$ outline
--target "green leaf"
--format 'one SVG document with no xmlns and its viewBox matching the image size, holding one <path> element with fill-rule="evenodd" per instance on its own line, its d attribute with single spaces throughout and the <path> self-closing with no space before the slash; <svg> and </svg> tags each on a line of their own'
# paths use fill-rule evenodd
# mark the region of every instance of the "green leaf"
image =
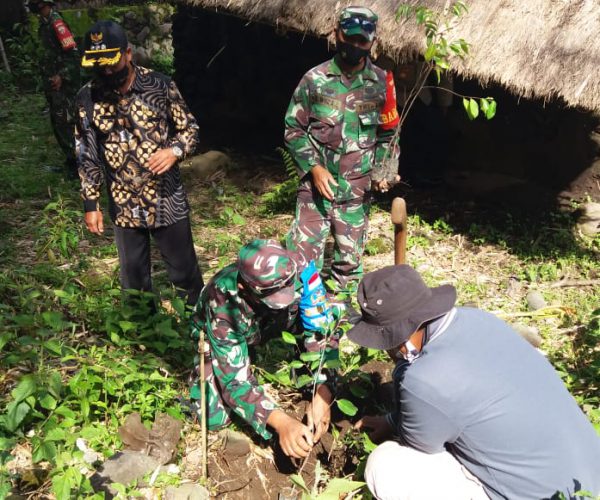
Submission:
<svg viewBox="0 0 600 500">
<path fill-rule="evenodd" d="M 362 488 L 367 483 L 354 481 L 342 478 L 334 478 L 331 479 L 322 493 L 318 495 L 317 500 L 339 500 L 343 495 Z"/>
<path fill-rule="evenodd" d="M 57 399 L 61 399 L 62 387 L 62 382 L 60 373 L 54 371 L 50 376 L 48 383 L 48 389 L 50 393 Z"/>
<path fill-rule="evenodd" d="M 69 408 L 63 405 L 61 405 L 56 409 L 54 413 L 58 415 L 62 416 L 66 418 L 76 420 L 77 416 L 74 411 L 73 411 Z"/>
<path fill-rule="evenodd" d="M 290 333 L 286 331 L 282 331 L 281 333 L 283 341 L 288 344 L 297 345 L 297 341 L 295 337 Z"/>
<path fill-rule="evenodd" d="M 352 402 L 346 399 L 341 399 L 336 401 L 337 405 L 341 412 L 349 416 L 353 416 L 357 413 L 358 409 Z"/>
<path fill-rule="evenodd" d="M 477 118 L 479 114 L 479 108 L 478 104 L 476 100 L 472 98 L 466 99 L 468 98 L 463 98 L 463 105 L 465 109 L 470 120 L 473 120 Z"/>
<path fill-rule="evenodd" d="M 311 376 L 304 374 L 299 377 L 296 383 L 296 387 L 299 388 L 303 387 L 313 382 L 313 378 Z"/>
<path fill-rule="evenodd" d="M 135 323 L 128 321 L 119 321 L 119 326 L 124 334 L 131 330 L 135 330 L 136 329 L 138 325 Z"/>
<path fill-rule="evenodd" d="M 432 44 L 429 44 L 426 51 L 424 55 L 424 59 L 428 62 L 432 60 L 436 52 L 437 47 L 436 47 L 435 43 L 430 43 Z"/>
<path fill-rule="evenodd" d="M 37 380 L 34 374 L 25 374 L 21 379 L 19 383 L 15 389 L 11 393 L 12 396 L 17 403 L 25 399 L 31 395 L 37 390 L 38 386 Z"/>
<path fill-rule="evenodd" d="M 71 480 L 69 472 L 70 469 L 67 469 L 64 473 L 56 475 L 52 478 L 52 490 L 57 500 L 69 500 L 71 497 L 70 493 L 71 489 Z"/>
<path fill-rule="evenodd" d="M 44 393 L 41 397 L 38 398 L 38 401 L 41 407 L 48 410 L 52 410 L 56 408 L 57 402 L 55 398 L 53 397 L 48 393 Z"/>
<path fill-rule="evenodd" d="M 360 385 L 356 384 L 353 384 L 349 386 L 350 392 L 355 396 L 362 399 L 366 397 L 369 393 L 367 389 Z"/>
<path fill-rule="evenodd" d="M 1 352 L 5 345 L 15 337 L 15 334 L 9 332 L 5 332 L 0 335 L 0 350 Z"/>
<path fill-rule="evenodd" d="M 304 363 L 298 360 L 293 360 L 293 361 L 289 363 L 289 367 L 292 368 L 296 369 L 301 368 L 305 366 Z"/>
<path fill-rule="evenodd" d="M 321 352 L 304 352 L 300 354 L 300 359 L 305 362 L 310 362 L 321 359 Z"/>
<path fill-rule="evenodd" d="M 485 114 L 487 120 L 491 120 L 495 116 L 497 108 L 497 104 L 495 100 L 491 99 L 490 98 L 489 104 L 487 110 Z"/>
<path fill-rule="evenodd" d="M 59 356 L 63 355 L 62 354 L 62 347 L 60 343 L 58 341 L 54 340 L 50 340 L 48 341 L 47 341 L 42 344 L 44 348 L 45 348 L 49 351 Z"/>
<path fill-rule="evenodd" d="M 62 441 L 66 439 L 67 437 L 67 431 L 59 427 L 55 427 L 47 432 L 45 436 L 45 440 L 48 441 Z"/>
<path fill-rule="evenodd" d="M 45 440 L 45 441 L 40 442 L 39 446 L 35 448 L 32 455 L 32 459 L 34 463 L 36 463 L 44 460 L 51 461 L 55 458 L 57 450 L 54 442 Z"/>
<path fill-rule="evenodd" d="M 292 474 L 289 478 L 292 483 L 297 486 L 307 494 L 310 495 L 310 491 L 306 485 L 301 475 L 297 474 Z"/>
<path fill-rule="evenodd" d="M 18 402 L 14 401 L 8 405 L 7 410 L 8 410 L 4 418 L 4 427 L 10 432 L 14 432 L 19 426 L 31 409 L 30 405 L 25 402 Z"/>
<path fill-rule="evenodd" d="M 487 99 L 481 98 L 479 102 L 479 106 L 481 111 L 484 115 L 486 114 L 489 107 L 489 102 Z"/>
</svg>

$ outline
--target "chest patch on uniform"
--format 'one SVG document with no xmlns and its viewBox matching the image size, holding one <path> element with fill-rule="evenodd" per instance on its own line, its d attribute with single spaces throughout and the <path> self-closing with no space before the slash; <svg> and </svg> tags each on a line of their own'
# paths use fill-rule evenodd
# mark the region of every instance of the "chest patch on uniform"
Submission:
<svg viewBox="0 0 600 500">
<path fill-rule="evenodd" d="M 76 43 L 73 36 L 65 22 L 61 19 L 57 19 L 51 24 L 56 34 L 56 36 L 63 50 L 66 51 L 76 48 Z"/>
<path fill-rule="evenodd" d="M 360 114 L 363 113 L 377 110 L 378 106 L 376 101 L 364 101 L 362 102 L 357 102 L 355 106 L 356 112 Z"/>
<path fill-rule="evenodd" d="M 334 98 L 321 94 L 315 94 L 311 96 L 311 104 L 320 104 L 325 105 L 337 110 L 342 110 L 342 103 L 338 100 Z"/>
</svg>

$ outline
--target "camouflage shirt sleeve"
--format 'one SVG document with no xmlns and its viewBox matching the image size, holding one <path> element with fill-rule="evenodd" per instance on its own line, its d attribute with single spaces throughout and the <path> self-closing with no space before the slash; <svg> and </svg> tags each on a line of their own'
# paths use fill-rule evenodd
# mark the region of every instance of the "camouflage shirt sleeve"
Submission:
<svg viewBox="0 0 600 500">
<path fill-rule="evenodd" d="M 262 438 L 269 439 L 271 434 L 266 428 L 268 418 L 277 405 L 264 393 L 264 389 L 259 385 L 252 371 L 246 338 L 242 330 L 249 326 L 245 318 L 241 317 L 237 304 L 233 303 L 236 299 L 232 296 L 228 297 L 226 291 L 216 290 L 216 294 L 207 301 L 205 312 L 205 330 L 210 344 L 213 372 L 221 391 L 221 396 L 225 404 L 252 426 L 252 427 Z"/>
<path fill-rule="evenodd" d="M 308 129 L 310 120 L 310 89 L 308 76 L 305 75 L 294 92 L 285 117 L 285 131 L 284 138 L 287 149 L 295 160 L 300 178 L 304 177 L 314 166 L 320 163 L 319 154 L 310 141 Z"/>
<path fill-rule="evenodd" d="M 103 167 L 99 157 L 99 152 L 97 135 L 95 130 L 91 125 L 87 110 L 89 103 L 85 104 L 87 99 L 91 100 L 89 86 L 85 86 L 77 97 L 76 110 L 76 120 L 74 133 L 75 141 L 76 157 L 81 184 L 81 196 L 83 200 L 85 212 L 98 211 L 99 207 L 100 189 L 104 179 Z"/>
<path fill-rule="evenodd" d="M 176 133 L 168 142 L 168 147 L 178 146 L 183 152 L 183 158 L 193 153 L 196 147 L 198 140 L 198 124 L 186 104 L 174 81 L 170 81 L 168 88 L 168 113 Z"/>
</svg>

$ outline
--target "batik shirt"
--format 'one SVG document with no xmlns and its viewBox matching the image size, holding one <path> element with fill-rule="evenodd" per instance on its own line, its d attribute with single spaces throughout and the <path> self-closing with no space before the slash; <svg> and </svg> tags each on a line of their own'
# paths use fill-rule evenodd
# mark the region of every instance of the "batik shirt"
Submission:
<svg viewBox="0 0 600 500">
<path fill-rule="evenodd" d="M 388 113 L 383 113 L 390 84 L 393 93 L 393 77 L 367 59 L 365 67 L 350 79 L 342 72 L 335 57 L 307 72 L 295 90 L 285 117 L 285 142 L 297 165 L 301 180 L 317 164 L 328 169 L 340 186 L 332 186 L 336 201 L 345 201 L 363 198 L 370 187 L 373 170 L 383 169 L 385 162 L 395 162 L 396 170 L 399 149 L 390 145 L 398 119 L 394 95 L 394 105 L 390 107 Z"/>
<path fill-rule="evenodd" d="M 248 301 L 238 287 L 238 272 L 236 264 L 231 264 L 216 274 L 205 287 L 199 299 L 192 322 L 192 337 L 197 341 L 200 336 L 200 330 L 204 330 L 210 346 L 211 361 L 214 376 L 220 389 L 220 395 L 224 403 L 250 424 L 259 435 L 266 439 L 270 438 L 271 434 L 266 427 L 267 421 L 271 413 L 277 406 L 265 393 L 263 387 L 259 385 L 253 373 L 248 347 L 281 335 L 281 331 L 294 330 L 298 315 L 298 305 L 302 284 L 296 281 L 296 299 L 289 307 L 279 310 L 275 310 L 253 304 Z M 317 352 L 324 349 L 326 359 L 336 359 L 338 355 L 338 338 L 332 335 L 327 339 L 315 332 L 304 331 L 304 346 L 306 351 Z"/>
<path fill-rule="evenodd" d="M 189 206 L 181 181 L 180 172 L 177 164 L 161 175 L 156 175 L 148 169 L 148 161 L 156 150 L 178 146 L 186 156 L 193 152 L 197 143 L 198 126 L 173 81 L 161 74 L 142 67 L 134 67 L 136 74 L 130 90 L 124 95 L 97 87 L 93 81 L 82 88 L 77 99 L 78 120 L 75 131 L 76 148 L 85 212 L 99 210 L 100 186 L 105 178 L 107 184 L 110 217 L 116 226 L 135 228 L 153 228 L 171 225 L 188 216 Z"/>
</svg>

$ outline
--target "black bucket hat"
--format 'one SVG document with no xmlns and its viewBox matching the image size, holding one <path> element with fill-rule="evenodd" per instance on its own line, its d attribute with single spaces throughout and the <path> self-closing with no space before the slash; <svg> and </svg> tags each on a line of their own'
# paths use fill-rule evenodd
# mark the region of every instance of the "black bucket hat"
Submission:
<svg viewBox="0 0 600 500">
<path fill-rule="evenodd" d="M 408 265 L 397 265 L 383 268 L 365 275 L 358 288 L 358 302 L 361 308 L 362 318 L 347 334 L 349 339 L 364 347 L 386 350 L 396 347 L 406 342 L 424 323 L 443 315 L 452 309 L 456 301 L 456 289 L 451 285 L 444 285 L 434 288 L 428 288 L 418 273 Z"/>
</svg>

